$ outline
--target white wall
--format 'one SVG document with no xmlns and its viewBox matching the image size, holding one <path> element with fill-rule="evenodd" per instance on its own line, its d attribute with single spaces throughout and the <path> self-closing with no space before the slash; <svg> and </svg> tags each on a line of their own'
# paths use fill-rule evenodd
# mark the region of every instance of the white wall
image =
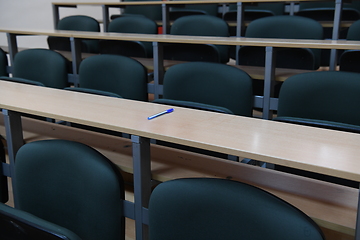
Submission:
<svg viewBox="0 0 360 240">
<path fill-rule="evenodd" d="M 120 0 L 0 0 L 0 28 L 13 28 L 36 29 L 38 30 L 43 29 L 53 29 L 52 2 L 117 2 Z M 102 10 L 101 6 L 80 6 L 77 8 L 60 8 L 60 18 L 70 15 L 82 14 L 83 15 L 88 15 L 100 20 L 102 19 Z M 34 47 L 47 48 L 46 36 L 22 36 L 17 38 L 19 47 Z M 0 33 L 0 46 L 7 46 L 7 38 L 5 33 Z M 111 9 L 109 13 L 119 13 L 119 9 Z"/>
</svg>

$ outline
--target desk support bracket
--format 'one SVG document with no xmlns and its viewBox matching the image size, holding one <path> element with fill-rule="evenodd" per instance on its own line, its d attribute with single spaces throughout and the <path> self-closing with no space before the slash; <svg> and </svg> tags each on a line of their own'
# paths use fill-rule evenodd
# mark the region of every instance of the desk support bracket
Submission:
<svg viewBox="0 0 360 240">
<path fill-rule="evenodd" d="M 72 69 L 74 77 L 74 85 L 75 87 L 79 87 L 78 70 L 78 68 L 82 59 L 81 56 L 81 40 L 73 37 L 70 37 L 70 41 L 72 60 Z"/>
<path fill-rule="evenodd" d="M 110 15 L 109 17 L 109 6 L 105 5 L 102 6 L 103 18 L 103 26 L 104 32 L 108 32 L 108 27 Z"/>
<path fill-rule="evenodd" d="M 3 109 L 4 121 L 6 132 L 6 137 L 10 167 L 10 173 L 12 181 L 12 185 L 14 190 L 16 189 L 15 174 L 15 157 L 17 152 L 24 143 L 22 130 L 21 115 L 20 113 Z M 19 205 L 18 204 L 16 196 L 16 191 L 13 191 L 14 199 L 14 203 L 15 207 Z"/>
<path fill-rule="evenodd" d="M 163 34 L 169 34 L 170 26 L 170 18 L 169 16 L 170 6 L 169 6 L 166 4 L 161 4 L 162 10 L 162 28 Z"/>
<path fill-rule="evenodd" d="M 335 0 L 334 22 L 333 25 L 332 40 L 337 40 L 339 39 L 340 23 L 341 23 L 343 3 L 342 0 Z M 330 54 L 330 61 L 329 66 L 331 71 L 335 71 L 336 70 L 337 62 L 337 53 L 338 53 L 337 49 L 331 49 Z"/>
<path fill-rule="evenodd" d="M 164 72 L 163 53 L 163 43 L 153 42 L 153 51 L 154 71 L 154 99 L 158 99 L 160 94 L 159 89 L 160 84 L 162 84 L 163 80 Z"/>
<path fill-rule="evenodd" d="M 266 47 L 265 50 L 265 66 L 264 87 L 264 92 L 263 97 L 264 95 L 263 102 L 263 119 L 271 119 L 272 117 L 271 103 L 271 99 L 273 91 L 273 88 L 275 76 L 275 67 L 276 51 L 275 53 L 273 47 Z"/>
<path fill-rule="evenodd" d="M 236 33 L 236 37 L 241 37 L 242 33 L 243 28 L 244 30 L 244 11 L 243 4 L 242 2 L 238 2 L 237 5 L 237 16 Z M 235 57 L 237 66 L 238 65 L 240 60 L 238 54 L 240 47 L 240 45 L 236 45 L 235 50 L 236 48 Z"/>
<path fill-rule="evenodd" d="M 135 215 L 135 219 L 144 219 L 143 213 L 143 208 L 148 208 L 149 201 L 151 192 L 151 171 L 150 148 L 150 139 L 133 135 L 131 137 L 132 144 L 133 158 L 133 162 L 134 190 Z M 144 221 L 136 221 L 135 225 L 136 231 L 136 240 L 148 240 L 148 227 Z"/>
<path fill-rule="evenodd" d="M 15 66 L 14 65 L 14 58 L 16 54 L 18 51 L 17 39 L 15 34 L 7 33 L 7 37 L 9 49 L 10 63 L 11 67 Z"/>
<path fill-rule="evenodd" d="M 355 234 L 355 240 L 360 240 L 360 184 L 359 187 L 359 197 L 358 202 L 357 215 L 356 219 Z"/>
</svg>

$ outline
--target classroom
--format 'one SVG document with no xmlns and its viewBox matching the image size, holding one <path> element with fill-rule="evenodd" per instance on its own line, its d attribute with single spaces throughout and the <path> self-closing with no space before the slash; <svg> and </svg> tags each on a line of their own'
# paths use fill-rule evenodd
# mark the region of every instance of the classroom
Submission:
<svg viewBox="0 0 360 240">
<path fill-rule="evenodd" d="M 325 19 L 311 19 L 301 7 L 313 1 L 291 3 L 279 0 L 275 3 L 231 0 L 167 1 L 59 1 L 38 0 L 29 2 L 0 1 L 0 45 L 8 65 L 0 76 L 0 105 L 4 118 L 0 120 L 0 133 L 2 137 L 0 191 L 1 209 L 0 237 L 6 239 L 17 239 L 21 236 L 45 239 L 250 239 L 360 239 L 358 215 L 360 170 L 359 166 L 360 114 L 357 109 L 360 87 L 360 41 L 355 25 L 360 25 L 360 9 L 357 1 L 343 3 L 337 0 Z M 62 19 L 76 15 L 90 17 L 99 27 L 98 31 L 60 28 Z M 280 7 L 282 14 L 267 17 L 268 11 L 258 9 L 269 5 Z M 152 30 L 142 32 L 141 27 L 128 27 L 139 22 L 148 22 Z M 122 23 L 126 30 L 114 31 L 115 22 Z M 144 9 L 146 17 L 130 12 L 140 8 Z M 148 9 L 157 9 L 156 19 L 151 19 L 153 12 Z M 300 20 L 308 25 L 303 33 Z M 193 13 L 205 6 L 207 12 Z M 208 13 L 215 8 L 214 16 Z"/>
</svg>

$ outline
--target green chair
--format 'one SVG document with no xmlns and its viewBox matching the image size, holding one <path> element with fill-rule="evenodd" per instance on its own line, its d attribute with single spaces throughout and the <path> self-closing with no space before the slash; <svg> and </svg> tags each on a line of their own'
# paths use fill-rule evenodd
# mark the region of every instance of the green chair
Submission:
<svg viewBox="0 0 360 240">
<path fill-rule="evenodd" d="M 130 41 L 103 40 L 100 40 L 99 45 L 99 52 L 102 54 L 117 54 L 126 56 L 130 57 L 134 57 L 153 58 L 153 49 L 152 42 Z M 108 26 L 108 32 L 127 33 L 138 33 L 153 34 L 157 34 L 158 30 L 157 25 L 155 21 L 145 17 L 139 16 L 125 16 L 114 19 Z"/>
<path fill-rule="evenodd" d="M 123 181 L 118 168 L 104 156 L 92 148 L 80 143 L 63 140 L 44 140 L 25 144 L 19 150 L 16 156 L 15 167 L 15 174 L 17 186 L 14 190 L 18 199 L 18 208 L 45 220 L 58 225 L 71 231 L 84 240 L 96 240 L 101 239 L 114 240 L 125 239 L 124 228 L 123 206 L 124 192 Z"/>
<path fill-rule="evenodd" d="M 299 9 L 296 13 L 296 15 L 311 18 L 318 21 L 333 21 L 334 17 L 335 6 L 335 2 L 300 2 L 299 5 Z M 350 3 L 345 3 L 343 4 L 342 15 L 342 20 L 347 21 L 352 21 L 360 19 L 360 11 L 354 7 L 353 7 L 351 3 L 349 2 Z"/>
<path fill-rule="evenodd" d="M 169 68 L 164 75 L 163 92 L 163 98 L 152 101 L 156 103 L 202 110 L 228 114 L 232 114 L 251 117 L 252 115 L 253 104 L 252 85 L 252 81 L 249 75 L 240 69 L 227 65 L 218 63 L 202 62 L 189 62 L 175 65 Z M 229 159 L 228 155 L 186 146 L 179 145 L 161 141 L 156 141 L 157 144 L 163 145 L 185 150 L 218 157 L 221 158 Z"/>
<path fill-rule="evenodd" d="M 147 5 L 143 6 L 139 5 L 141 6 L 126 6 L 123 11 L 124 12 L 120 15 L 116 14 L 111 16 L 111 19 L 114 19 L 118 17 L 127 16 L 142 16 L 146 17 L 155 21 L 161 21 L 162 19 L 162 12 L 161 5 Z M 132 1 L 145 1 L 143 0 L 125 0 L 125 2 Z M 152 0 L 144 0 L 147 1 L 154 1 Z M 162 1 L 160 0 L 154 0 L 157 1 Z"/>
<path fill-rule="evenodd" d="M 44 220 L 33 215 L 18 209 L 13 208 L 2 203 L 0 203 L 0 237 L 2 240 L 25 239 L 57 240 L 81 240 L 77 235 L 70 231 L 64 228 Z"/>
<path fill-rule="evenodd" d="M 343 71 L 356 72 L 360 73 L 360 51 L 358 50 L 346 50 L 341 54 L 339 62 L 340 70 Z M 348 40 L 352 40 L 359 41 L 360 39 L 360 20 L 358 20 L 351 25 L 348 30 L 346 39 Z"/>
<path fill-rule="evenodd" d="M 360 131 L 360 112 L 357 113 L 357 104 L 360 100 L 360 74 L 356 73 L 336 71 L 321 71 L 317 72 L 305 73 L 289 77 L 284 83 L 280 91 L 277 115 L 277 120 L 289 118 L 298 118 L 310 121 L 314 120 L 319 123 L 323 122 L 328 124 L 333 123 L 336 127 L 336 123 L 344 125 L 357 126 Z"/>
<path fill-rule="evenodd" d="M 135 60 L 125 56 L 117 55 L 102 54 L 102 55 L 91 56 L 82 61 L 79 68 L 79 84 L 81 88 L 98 90 L 101 91 L 110 92 L 127 99 L 146 101 L 148 100 L 147 85 L 147 70 L 142 64 Z"/>
<path fill-rule="evenodd" d="M 360 100 L 360 74 L 356 73 L 336 71 L 320 71 L 315 72 L 299 74 L 288 78 L 284 83 L 280 91 L 277 116 L 274 120 L 287 123 L 304 125 L 309 126 L 356 133 L 360 133 L 360 114 L 358 110 L 358 103 Z M 275 169 L 281 171 L 287 172 L 348 186 L 358 188 L 358 183 L 351 181 L 319 174 L 298 170 L 276 165 Z"/>
<path fill-rule="evenodd" d="M 151 196 L 149 206 L 149 230 L 150 240 L 181 240 L 185 239 L 190 240 L 204 239 L 209 240 L 238 239 L 257 240 L 262 239 L 323 240 L 325 239 L 319 227 L 313 220 L 300 210 L 274 195 L 259 188 L 243 183 L 224 179 L 204 178 L 192 178 L 172 180 L 159 184 L 154 190 Z"/>
<path fill-rule="evenodd" d="M 8 61 L 6 53 L 0 48 L 0 77 L 3 76 L 8 76 L 8 72 L 7 69 L 8 65 Z"/>
<path fill-rule="evenodd" d="M 10 81 L 19 82 L 36 85 L 49 87 L 62 89 L 68 86 L 68 68 L 69 64 L 68 60 L 58 53 L 54 51 L 47 49 L 28 49 L 19 52 L 15 55 L 13 69 L 12 73 L 13 77 L 2 77 L 2 78 Z"/>
<path fill-rule="evenodd" d="M 244 4 L 244 21 L 252 21 L 259 18 L 280 15 L 284 15 L 285 5 L 285 3 L 279 2 L 274 2 L 272 3 L 254 3 Z M 236 22 L 237 20 L 237 5 L 235 4 L 229 4 L 229 10 L 223 14 L 223 19 L 226 21 L 231 21 Z M 230 35 L 232 36 L 236 36 L 236 27 L 230 27 Z M 245 32 L 245 28 L 243 28 L 242 30 L 241 36 L 243 36 Z"/>
<path fill-rule="evenodd" d="M 252 81 L 249 75 L 243 71 L 237 68 L 231 66 L 218 63 L 202 62 L 190 62 L 175 65 L 169 68 L 164 75 L 163 92 L 163 98 L 155 100 L 154 102 L 172 104 L 177 105 L 181 103 L 182 106 L 187 106 L 191 107 L 195 104 L 195 108 L 201 109 L 201 105 L 207 106 L 220 107 L 226 112 L 244 116 L 252 116 L 253 99 L 252 90 Z"/>
<path fill-rule="evenodd" d="M 97 20 L 93 18 L 88 16 L 78 15 L 70 16 L 61 19 L 58 23 L 56 29 L 59 30 L 84 31 L 100 32 L 100 26 Z M 71 51 L 69 38 L 65 38 L 49 36 L 47 39 L 48 44 L 50 49 L 55 50 L 67 51 Z M 82 45 L 81 46 L 81 51 L 89 53 L 98 53 L 98 40 L 81 40 Z"/>
<path fill-rule="evenodd" d="M 320 23 L 309 18 L 286 15 L 280 16 L 265 17 L 253 21 L 249 24 L 246 30 L 245 37 L 250 38 L 274 38 L 297 39 L 323 39 L 323 29 Z M 320 50 L 316 49 L 298 48 L 277 48 L 276 67 L 286 68 L 307 69 L 314 70 L 319 68 L 320 64 Z M 257 47 L 245 46 L 240 48 L 238 53 L 239 65 L 265 66 L 265 51 L 263 47 Z"/>
<path fill-rule="evenodd" d="M 229 60 L 229 46 L 206 44 L 165 44 L 164 49 L 164 59 L 178 60 L 183 61 L 205 61 L 227 63 Z M 179 18 L 175 20 L 170 30 L 170 34 L 175 35 L 207 36 L 229 37 L 229 28 L 227 24 L 223 19 L 209 15 L 193 15 Z"/>
<path fill-rule="evenodd" d="M 218 4 L 192 4 L 188 5 L 184 5 L 181 7 L 171 7 L 169 13 L 169 19 L 171 20 L 175 20 L 181 17 L 195 15 L 209 15 L 217 17 L 218 13 Z"/>
</svg>

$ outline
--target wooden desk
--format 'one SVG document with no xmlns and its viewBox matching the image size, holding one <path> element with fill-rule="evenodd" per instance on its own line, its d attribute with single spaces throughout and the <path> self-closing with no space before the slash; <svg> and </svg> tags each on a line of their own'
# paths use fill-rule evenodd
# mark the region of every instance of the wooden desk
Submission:
<svg viewBox="0 0 360 240">
<path fill-rule="evenodd" d="M 134 179 L 135 193 L 135 220 L 143 219 L 143 207 L 147 207 L 151 189 L 150 144 L 150 138 L 199 148 L 286 166 L 356 181 L 360 181 L 360 149 L 357 145 L 360 141 L 360 135 L 336 131 L 237 116 L 228 115 L 176 107 L 174 112 L 149 121 L 146 117 L 165 110 L 168 106 L 143 102 L 111 98 L 48 88 L 5 82 L 0 82 L 0 106 L 4 111 L 9 156 L 11 163 L 9 171 L 11 174 L 15 154 L 23 143 L 21 121 L 19 112 L 37 115 L 132 134 Z M 143 225 L 141 221 L 137 221 L 138 236 L 142 236 Z M 356 238 L 360 239 L 358 231 Z"/>
<path fill-rule="evenodd" d="M 103 10 L 103 16 L 104 28 L 106 32 L 109 21 L 109 8 L 114 7 L 119 8 L 131 5 L 131 6 L 142 5 L 162 5 L 162 19 L 163 33 L 165 34 L 169 33 L 170 24 L 169 17 L 169 10 L 171 6 L 179 6 L 193 4 L 212 4 L 216 3 L 224 5 L 224 4 L 235 3 L 237 4 L 237 13 L 236 36 L 239 37 L 241 36 L 242 29 L 244 25 L 243 19 L 243 15 L 244 11 L 243 3 L 266 2 L 274 2 L 271 0 L 221 0 L 217 1 L 209 0 L 199 0 L 185 1 L 143 1 L 129 2 L 109 3 L 105 3 L 97 2 L 99 3 L 90 2 L 86 3 L 84 2 L 62 3 L 53 3 L 54 28 L 56 28 L 57 24 L 59 20 L 59 7 L 75 7 L 78 5 L 95 5 L 102 6 Z M 335 6 L 333 26 L 332 39 L 335 40 L 339 39 L 339 35 L 341 26 L 341 14 L 343 6 L 343 0 L 335 0 Z M 335 71 L 337 63 L 337 53 L 335 49 L 332 49 L 330 56 L 330 69 Z M 283 0 L 277 0 L 277 2 L 287 2 L 289 1 Z M 304 0 L 307 1 L 317 1 L 315 0 Z M 291 8 L 293 9 L 293 3 L 292 1 Z M 291 15 L 293 15 L 293 10 L 291 11 Z M 237 63 L 239 62 L 237 58 Z"/>
<path fill-rule="evenodd" d="M 12 29 L 0 29 L 0 32 L 6 32 L 9 39 L 10 47 L 10 59 L 12 60 L 14 55 L 17 51 L 17 44 L 16 37 L 19 35 L 41 35 L 54 36 L 69 37 L 71 42 L 73 65 L 73 73 L 77 76 L 77 69 L 81 60 L 80 39 L 87 39 L 123 40 L 153 42 L 154 50 L 154 95 L 156 99 L 161 93 L 161 86 L 158 84 L 161 82 L 164 72 L 162 49 L 162 44 L 167 43 L 211 44 L 220 45 L 251 46 L 258 46 L 265 47 L 266 54 L 264 84 L 264 96 L 257 99 L 262 102 L 263 112 L 263 118 L 270 119 L 272 106 L 274 101 L 271 97 L 271 86 L 274 80 L 274 48 L 282 47 L 295 48 L 339 49 L 353 49 L 360 50 L 360 41 L 330 40 L 287 39 L 282 39 L 231 37 L 186 36 L 178 35 L 141 34 L 110 33 L 106 32 L 99 33 L 95 32 L 72 31 L 50 30 L 34 30 Z"/>
<path fill-rule="evenodd" d="M 205 177 L 226 178 L 248 183 L 259 187 L 274 194 L 300 209 L 314 219 L 324 231 L 327 240 L 338 240 L 335 234 L 355 235 L 356 212 L 358 198 L 356 189 L 328 183 L 258 167 L 226 160 L 151 144 L 151 171 L 153 180 L 162 182 L 177 178 L 192 177 Z M 53 123 L 26 118 L 22 118 L 22 126 L 24 131 L 24 140 L 28 142 L 51 138 L 57 138 L 80 142 L 95 148 L 116 164 L 125 173 L 133 174 L 131 144 L 131 140 L 75 128 Z M 5 137 L 5 130 L 3 121 L 0 117 L 0 134 Z M 132 182 L 132 178 L 126 181 Z"/>
</svg>

